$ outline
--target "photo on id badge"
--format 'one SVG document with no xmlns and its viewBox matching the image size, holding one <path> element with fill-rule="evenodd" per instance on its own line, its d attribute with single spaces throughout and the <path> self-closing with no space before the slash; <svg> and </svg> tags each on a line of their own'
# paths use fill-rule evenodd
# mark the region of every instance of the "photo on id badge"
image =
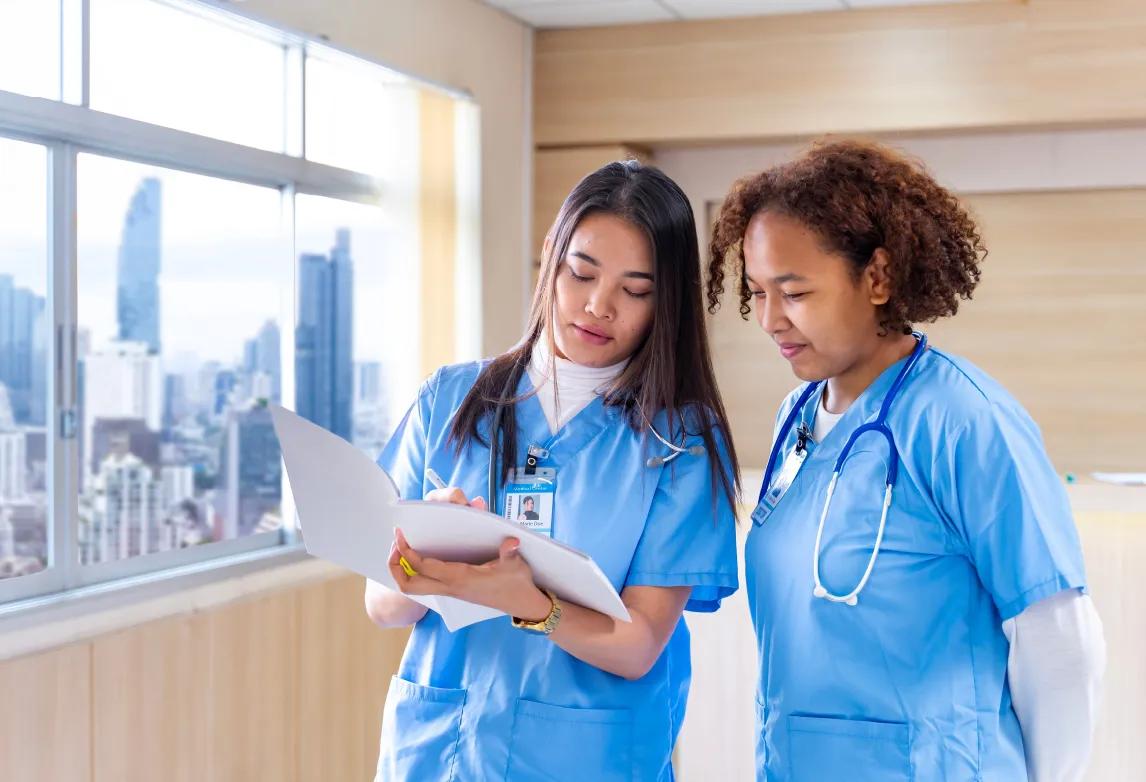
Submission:
<svg viewBox="0 0 1146 782">
<path fill-rule="evenodd" d="M 505 518 L 533 531 L 552 536 L 554 487 L 551 481 L 534 477 L 514 476 L 514 480 L 506 487 Z"/>
</svg>

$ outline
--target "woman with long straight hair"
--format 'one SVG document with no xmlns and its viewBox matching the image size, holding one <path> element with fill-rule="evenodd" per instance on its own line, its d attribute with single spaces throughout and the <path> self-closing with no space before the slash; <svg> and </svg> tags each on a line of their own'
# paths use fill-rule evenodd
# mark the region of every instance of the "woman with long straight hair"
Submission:
<svg viewBox="0 0 1146 782">
<path fill-rule="evenodd" d="M 390 564 L 399 592 L 368 583 L 366 610 L 380 627 L 415 626 L 386 703 L 378 780 L 671 780 L 670 755 L 683 718 L 690 677 L 689 637 L 682 611 L 713 611 L 737 586 L 734 516 L 738 469 L 708 351 L 696 230 L 689 203 L 676 184 L 655 168 L 629 161 L 609 164 L 584 178 L 567 197 L 547 238 L 540 278 L 525 335 L 514 348 L 492 360 L 441 368 L 427 381 L 379 460 L 405 497 L 476 505 L 590 554 L 618 590 L 633 619 L 627 623 L 567 602 L 538 587 L 513 538 L 504 542 L 496 560 L 477 566 L 422 557 L 398 533 Z M 449 632 L 439 617 L 405 595 L 444 595 L 495 608 L 508 615 Z M 441 475 L 450 488 L 434 489 L 431 474 Z"/>
</svg>

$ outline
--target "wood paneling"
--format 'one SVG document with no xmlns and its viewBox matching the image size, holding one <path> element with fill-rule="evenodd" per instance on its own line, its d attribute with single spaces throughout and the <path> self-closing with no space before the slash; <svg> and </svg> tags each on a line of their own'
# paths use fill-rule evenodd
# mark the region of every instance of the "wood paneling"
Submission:
<svg viewBox="0 0 1146 782">
<path fill-rule="evenodd" d="M 301 782 L 324 782 L 328 780 L 365 780 L 371 778 L 376 766 L 382 709 L 391 675 L 396 671 L 410 631 L 406 630 L 379 630 L 367 619 L 363 607 L 364 581 L 357 577 L 345 577 L 302 592 L 299 597 L 300 663 L 300 710 L 299 777 Z"/>
<path fill-rule="evenodd" d="M 1146 6 L 1140 0 L 1030 0 L 1026 3 L 941 5 L 585 29 L 538 31 L 535 44 L 534 114 L 535 142 L 542 147 L 628 143 L 649 145 L 805 136 L 828 132 L 864 133 L 1139 121 L 1146 117 Z"/>
<path fill-rule="evenodd" d="M 969 359 L 994 376 L 1025 405 L 1040 426 L 1055 465 L 1060 471 L 1123 470 L 1142 469 L 1142 433 L 1146 431 L 1146 236 L 1146 190 L 1113 190 L 969 196 L 966 200 L 979 219 L 989 253 L 979 289 L 954 318 L 934 324 L 922 324 L 936 346 Z M 775 412 L 784 395 L 797 384 L 787 365 L 753 320 L 743 323 L 735 315 L 735 302 L 727 301 L 711 326 L 718 379 L 730 412 L 736 443 L 744 466 L 762 467 L 767 459 Z"/>
<path fill-rule="evenodd" d="M 93 641 L 93 696 L 97 718 L 93 725 L 94 763 L 93 782 L 148 782 L 159 778 L 173 782 L 196 782 L 207 778 L 209 720 L 210 662 L 206 652 L 206 622 L 182 617 L 159 621 Z"/>
<path fill-rule="evenodd" d="M 39 654 L 14 659 L 0 665 L 0 777 L 7 782 L 88 782 L 91 778 L 92 725 L 91 648 L 90 644 L 78 644 Z"/>
</svg>

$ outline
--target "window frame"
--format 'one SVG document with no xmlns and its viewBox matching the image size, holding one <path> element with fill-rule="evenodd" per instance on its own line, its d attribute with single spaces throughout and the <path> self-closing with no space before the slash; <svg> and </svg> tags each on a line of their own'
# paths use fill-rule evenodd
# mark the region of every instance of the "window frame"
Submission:
<svg viewBox="0 0 1146 782">
<path fill-rule="evenodd" d="M 257 560 L 264 567 L 302 557 L 294 507 L 283 470 L 283 529 L 176 550 L 92 565 L 80 565 L 78 554 L 80 452 L 76 435 L 77 387 L 77 161 L 80 154 L 92 154 L 279 190 L 284 205 L 283 251 L 296 276 L 292 299 L 297 303 L 295 195 L 304 194 L 385 207 L 383 178 L 306 159 L 306 64 L 309 56 L 328 58 L 331 52 L 392 71 L 386 66 L 305 35 L 278 28 L 200 0 L 150 0 L 216 18 L 222 25 L 242 27 L 256 37 L 273 39 L 283 47 L 284 87 L 284 152 L 276 153 L 90 109 L 90 0 L 61 0 L 61 100 L 34 98 L 0 90 L 0 136 L 45 146 L 48 151 L 48 253 L 47 306 L 51 323 L 47 383 L 50 411 L 46 427 L 48 471 L 47 566 L 39 573 L 0 580 L 0 617 L 118 589 L 154 589 L 154 584 L 216 567 L 221 575 Z M 281 383 L 283 405 L 294 408 L 294 341 L 284 338 Z M 470 95 L 394 72 L 410 81 L 467 101 Z M 297 314 L 294 307 L 280 319 L 282 334 L 293 334 Z"/>
</svg>

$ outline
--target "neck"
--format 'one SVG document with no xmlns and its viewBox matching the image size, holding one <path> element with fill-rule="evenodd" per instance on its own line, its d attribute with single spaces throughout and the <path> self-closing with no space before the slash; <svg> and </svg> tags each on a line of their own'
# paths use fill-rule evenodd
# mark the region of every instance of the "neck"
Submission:
<svg viewBox="0 0 1146 782">
<path fill-rule="evenodd" d="M 906 357 L 913 351 L 917 343 L 916 339 L 911 335 L 893 335 L 881 339 L 875 349 L 863 359 L 842 373 L 828 379 L 823 399 L 825 409 L 832 413 L 842 413 L 889 367 Z"/>
</svg>

